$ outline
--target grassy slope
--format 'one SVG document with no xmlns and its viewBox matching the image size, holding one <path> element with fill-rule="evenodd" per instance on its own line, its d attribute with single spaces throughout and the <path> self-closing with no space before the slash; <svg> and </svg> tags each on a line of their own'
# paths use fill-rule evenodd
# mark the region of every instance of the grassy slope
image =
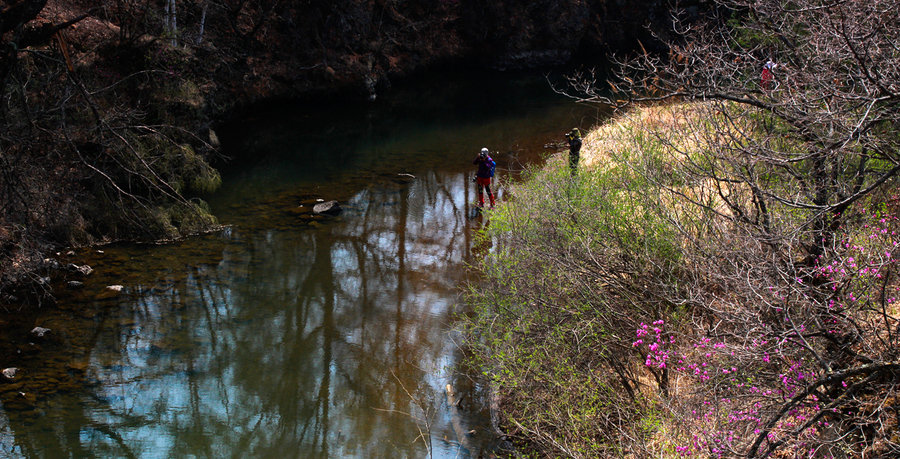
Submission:
<svg viewBox="0 0 900 459">
<path fill-rule="evenodd" d="M 748 188 L 740 184 L 724 185 L 688 172 L 712 160 L 702 153 L 715 120 L 721 118 L 723 107 L 707 104 L 646 108 L 634 111 L 587 133 L 582 151 L 582 168 L 577 180 L 570 179 L 561 155 L 517 184 L 510 184 L 515 201 L 494 212 L 487 237 L 494 238 L 494 250 L 481 265 L 484 282 L 471 288 L 467 299 L 477 309 L 467 323 L 475 358 L 498 389 L 506 428 L 530 444 L 538 453 L 576 457 L 709 455 L 725 456 L 746 450 L 785 397 L 800 392 L 810 379 L 824 375 L 811 361 L 808 347 L 785 345 L 824 321 L 831 323 L 826 333 L 841 333 L 838 321 L 850 315 L 864 328 L 879 330 L 868 306 L 842 310 L 842 315 L 821 316 L 819 299 L 796 284 L 809 277 L 869 300 L 869 306 L 895 302 L 883 295 L 897 283 L 894 278 L 873 280 L 861 269 L 838 279 L 821 276 L 822 265 L 856 267 L 853 255 L 889 253 L 896 247 L 885 197 L 878 195 L 854 209 L 856 216 L 838 234 L 848 248 L 829 252 L 820 264 L 789 278 L 772 268 L 797 256 L 796 240 L 787 240 L 776 249 L 761 245 L 729 214 L 720 197 L 751 200 Z M 791 430 L 822 407 L 805 400 L 770 429 L 787 440 L 780 450 L 789 455 L 815 451 L 834 437 L 826 418 L 795 436 Z M 801 225 L 807 213 L 772 206 L 773 226 L 790 229 Z M 872 220 L 883 226 L 878 237 L 868 235 Z M 828 347 L 809 338 L 809 346 L 824 354 Z M 886 263 L 883 256 L 869 259 L 870 266 Z M 878 331 L 858 336 L 874 342 Z M 753 127 L 749 119 L 738 128 Z M 794 147 L 788 138 L 781 147 Z"/>
</svg>

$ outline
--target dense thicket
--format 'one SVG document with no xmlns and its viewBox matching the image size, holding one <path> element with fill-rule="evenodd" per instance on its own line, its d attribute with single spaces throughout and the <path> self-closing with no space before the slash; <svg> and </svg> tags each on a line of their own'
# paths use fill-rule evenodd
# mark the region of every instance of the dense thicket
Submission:
<svg viewBox="0 0 900 459">
<path fill-rule="evenodd" d="M 115 23 L 101 21 L 88 10 L 72 5 L 29 0 L 6 5 L 2 13 L 2 35 L 5 46 L 0 62 L 0 253 L 0 292 L 32 278 L 38 291 L 44 286 L 49 248 L 122 238 L 157 239 L 174 237 L 210 227 L 215 222 L 201 201 L 188 199 L 191 194 L 218 186 L 218 173 L 207 164 L 208 142 L 197 136 L 199 124 L 195 120 L 199 105 L 196 84 L 183 72 L 184 60 L 177 58 L 178 50 L 166 48 L 147 35 L 142 48 L 136 48 L 112 32 L 122 29 Z"/>
<path fill-rule="evenodd" d="M 508 424 L 547 450 L 582 458 L 621 454 L 721 457 L 885 457 L 899 454 L 896 387 L 900 381 L 900 302 L 897 298 L 898 212 L 896 191 L 900 141 L 900 17 L 893 1 L 750 1 L 721 1 L 716 18 L 684 28 L 665 59 L 647 55 L 622 63 L 614 87 L 618 99 L 605 97 L 597 80 L 576 80 L 581 98 L 620 105 L 691 100 L 693 104 L 642 109 L 589 135 L 584 148 L 598 161 L 572 181 L 551 168 L 514 190 L 518 202 L 498 212 L 490 227 L 497 247 L 483 268 L 487 285 L 474 288 L 469 298 L 479 309 L 471 324 L 479 358 L 505 399 Z M 777 63 L 771 83 L 761 73 L 767 60 Z"/>
</svg>

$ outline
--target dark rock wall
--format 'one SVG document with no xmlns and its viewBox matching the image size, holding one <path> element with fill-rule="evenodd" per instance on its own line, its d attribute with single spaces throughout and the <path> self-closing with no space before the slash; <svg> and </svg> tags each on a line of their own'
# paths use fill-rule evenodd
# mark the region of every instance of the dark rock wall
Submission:
<svg viewBox="0 0 900 459">
<path fill-rule="evenodd" d="M 351 90 L 362 96 L 374 96 L 396 78 L 421 70 L 443 65 L 460 65 L 503 70 L 565 64 L 575 58 L 600 62 L 611 52 L 622 53 L 637 49 L 639 40 L 647 49 L 658 49 L 649 29 L 665 34 L 669 29 L 669 2 L 662 0 L 539 0 L 535 1 L 433 0 L 339 0 L 331 2 L 310 1 L 277 3 L 268 15 L 262 2 L 256 2 L 257 9 L 246 8 L 236 19 L 238 33 L 223 27 L 211 32 L 214 36 L 208 43 L 218 49 L 208 57 L 214 58 L 215 81 L 232 81 L 226 95 L 231 101 L 246 102 L 274 96 L 296 96 L 324 90 Z M 229 24 L 229 19 L 211 16 L 210 24 Z"/>
<path fill-rule="evenodd" d="M 464 38 L 469 55 L 487 66 L 501 69 L 555 65 L 567 62 L 578 49 L 588 27 L 590 19 L 590 7 L 587 1 L 553 1 L 517 2 L 491 2 L 471 1 L 463 8 L 460 35 Z"/>
</svg>

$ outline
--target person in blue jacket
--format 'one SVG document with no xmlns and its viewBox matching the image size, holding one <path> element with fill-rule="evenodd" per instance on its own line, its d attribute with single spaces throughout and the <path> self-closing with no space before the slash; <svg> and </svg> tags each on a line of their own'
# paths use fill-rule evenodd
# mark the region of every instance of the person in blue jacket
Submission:
<svg viewBox="0 0 900 459">
<path fill-rule="evenodd" d="M 483 189 L 487 194 L 492 209 L 495 203 L 494 196 L 490 188 L 494 174 L 496 165 L 495 161 L 490 157 L 488 148 L 482 148 L 480 152 L 473 162 L 478 168 L 475 180 L 478 191 L 479 203 L 479 207 L 484 207 L 484 202 Z"/>
</svg>

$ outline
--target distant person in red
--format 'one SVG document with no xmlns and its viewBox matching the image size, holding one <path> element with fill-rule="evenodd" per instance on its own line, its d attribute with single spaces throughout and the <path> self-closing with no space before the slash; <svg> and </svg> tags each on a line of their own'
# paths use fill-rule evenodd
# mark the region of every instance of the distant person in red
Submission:
<svg viewBox="0 0 900 459">
<path fill-rule="evenodd" d="M 479 203 L 479 207 L 484 207 L 484 201 L 483 190 L 486 190 L 490 203 L 492 209 L 495 203 L 494 196 L 490 188 L 495 169 L 496 163 L 489 155 L 489 150 L 483 147 L 480 152 L 473 162 L 478 168 L 475 180 L 478 191 Z"/>
<path fill-rule="evenodd" d="M 777 69 L 777 64 L 770 60 L 768 60 L 764 66 L 761 75 L 761 85 L 762 89 L 766 90 L 770 90 L 774 88 L 774 71 L 776 67 Z"/>
</svg>

